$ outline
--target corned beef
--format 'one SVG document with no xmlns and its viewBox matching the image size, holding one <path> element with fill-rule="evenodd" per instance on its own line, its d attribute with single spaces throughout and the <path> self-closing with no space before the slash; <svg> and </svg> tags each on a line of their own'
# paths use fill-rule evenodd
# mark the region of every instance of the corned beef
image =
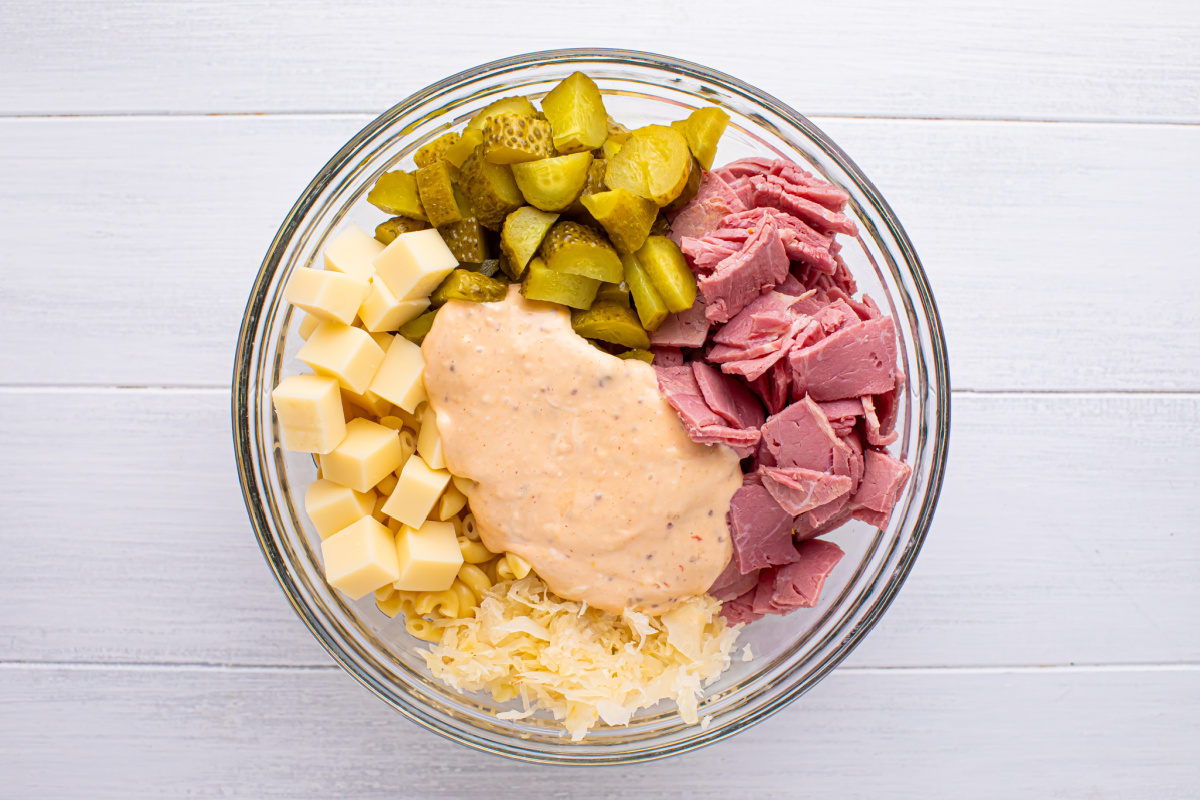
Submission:
<svg viewBox="0 0 1200 800">
<path fill-rule="evenodd" d="M 778 234 L 778 225 L 772 220 L 768 220 L 753 232 L 743 249 L 720 262 L 711 275 L 701 276 L 697 284 L 707 303 L 706 317 L 713 322 L 726 322 L 752 301 L 781 282 L 788 273 L 789 261 Z"/>
<path fill-rule="evenodd" d="M 862 481 L 852 500 L 854 506 L 858 509 L 864 509 L 884 515 L 881 527 L 885 526 L 892 510 L 907 482 L 912 471 L 911 467 L 878 450 L 865 450 L 864 455 L 864 471 Z"/>
<path fill-rule="evenodd" d="M 898 433 L 893 430 L 887 433 L 881 432 L 881 425 L 877 415 L 873 398 L 869 395 L 865 395 L 860 398 L 864 416 L 866 437 L 868 444 L 880 447 L 885 447 L 895 442 L 898 438 Z"/>
<path fill-rule="evenodd" d="M 704 400 L 710 409 L 725 420 L 731 427 L 756 430 L 760 429 L 765 420 L 763 409 L 756 397 L 745 387 L 736 380 L 700 361 L 692 361 L 691 365 Z"/>
<path fill-rule="evenodd" d="M 751 185 L 754 189 L 754 205 L 758 207 L 767 206 L 781 210 L 799 219 L 819 232 L 825 231 L 853 236 L 857 236 L 857 227 L 853 221 L 840 212 L 833 211 L 811 200 L 790 191 L 787 186 L 772 182 L 766 177 L 758 176 L 750 178 Z"/>
<path fill-rule="evenodd" d="M 796 317 L 789 310 L 798 301 L 797 297 L 774 291 L 769 291 L 754 300 L 718 330 L 711 339 L 716 343 L 744 349 L 757 339 L 768 337 L 777 338 L 785 334 Z"/>
<path fill-rule="evenodd" d="M 828 420 L 836 435 L 843 438 L 855 426 L 858 417 L 864 415 L 864 406 L 859 398 L 855 398 L 818 404 Z"/>
<path fill-rule="evenodd" d="M 705 402 L 692 368 L 686 365 L 679 367 L 656 367 L 660 392 L 680 416 L 690 438 L 695 442 L 707 444 L 724 444 L 730 447 L 742 458 L 752 454 L 761 437 L 760 431 L 756 429 L 746 430 L 728 427 L 724 419 L 711 410 Z"/>
<path fill-rule="evenodd" d="M 771 170 L 768 179 L 788 186 L 791 192 L 818 203 L 833 211 L 841 212 L 849 198 L 849 193 L 805 171 L 792 162 L 778 161 Z"/>
<path fill-rule="evenodd" d="M 845 327 L 809 346 L 792 350 L 789 356 L 794 394 L 806 392 L 812 399 L 822 402 L 887 392 L 895 387 L 897 350 L 894 324 L 891 318 L 880 318 Z"/>
<path fill-rule="evenodd" d="M 651 351 L 654 355 L 653 365 L 657 367 L 677 367 L 684 365 L 684 358 L 680 347 L 658 346 L 652 346 Z"/>
<path fill-rule="evenodd" d="M 691 309 L 667 316 L 658 330 L 650 334 L 651 344 L 656 347 L 702 347 L 707 339 L 710 323 L 706 313 L 706 306 L 703 298 L 699 295 L 696 302 Z"/>
<path fill-rule="evenodd" d="M 850 477 L 837 475 L 800 468 L 786 468 L 760 466 L 758 470 L 763 479 L 764 487 L 784 511 L 793 516 L 811 511 L 851 492 L 854 485 Z"/>
<path fill-rule="evenodd" d="M 766 488 L 748 483 L 736 491 L 732 499 L 729 520 L 735 561 L 740 572 L 746 574 L 761 568 L 790 563 L 799 558 L 792 537 L 793 516 L 777 504 Z"/>
<path fill-rule="evenodd" d="M 701 237 L 719 227 L 723 217 L 729 214 L 744 211 L 747 207 L 731 186 L 718 174 L 706 171 L 703 176 L 696 196 L 682 209 L 672 217 L 669 238 L 681 245 L 684 237 Z"/>
<path fill-rule="evenodd" d="M 844 555 L 844 551 L 835 543 L 821 540 L 808 540 L 797 545 L 800 557 L 796 562 L 775 569 L 774 584 L 769 605 L 779 613 L 787 613 L 798 608 L 814 608 L 818 603 L 824 583 Z"/>
<path fill-rule="evenodd" d="M 719 601 L 729 601 L 755 588 L 758 580 L 758 570 L 756 569 L 744 574 L 739 570 L 736 559 L 731 559 L 728 565 L 707 592 Z"/>
<path fill-rule="evenodd" d="M 771 453 L 770 465 L 786 468 L 796 467 L 822 472 L 849 474 L 848 467 L 840 471 L 835 469 L 840 449 L 845 448 L 818 406 L 811 398 L 807 397 L 794 403 L 768 419 L 762 428 L 762 448 Z M 847 454 L 840 458 L 844 462 L 849 459 Z"/>
</svg>

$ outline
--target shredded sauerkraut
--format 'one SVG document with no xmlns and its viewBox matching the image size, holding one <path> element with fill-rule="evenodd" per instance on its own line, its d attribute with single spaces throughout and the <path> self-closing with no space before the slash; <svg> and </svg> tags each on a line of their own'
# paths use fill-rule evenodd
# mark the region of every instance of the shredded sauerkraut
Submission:
<svg viewBox="0 0 1200 800">
<path fill-rule="evenodd" d="M 433 675 L 458 691 L 489 690 L 498 701 L 520 697 L 523 709 L 499 713 L 503 719 L 521 719 L 542 708 L 563 722 L 573 741 L 580 741 L 599 718 L 609 725 L 626 725 L 637 710 L 666 699 L 674 700 L 685 723 L 698 723 L 697 705 L 705 687 L 711 685 L 730 664 L 730 652 L 740 630 L 728 627 L 720 615 L 721 603 L 706 595 L 691 599 L 658 618 L 627 609 L 620 617 L 556 596 L 533 574 L 521 580 L 499 584 L 486 591 L 473 618 L 439 620 L 445 629 L 439 642 L 423 654 Z"/>
</svg>

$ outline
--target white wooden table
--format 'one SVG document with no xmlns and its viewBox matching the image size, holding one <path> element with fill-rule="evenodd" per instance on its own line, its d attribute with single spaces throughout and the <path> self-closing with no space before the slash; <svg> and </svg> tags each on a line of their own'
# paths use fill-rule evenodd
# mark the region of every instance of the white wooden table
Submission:
<svg viewBox="0 0 1200 800">
<path fill-rule="evenodd" d="M 500 3 L 165 2 L 5 0 L 0 12 L 0 796 L 7 797 L 635 797 L 1146 797 L 1200 797 L 1200 6 L 1195 2 L 929 2 L 757 3 L 733 13 L 716 2 Z M 229 432 L 228 387 L 238 321 L 260 259 L 291 202 L 334 150 L 381 110 L 440 76 L 514 52 L 587 44 L 657 50 L 730 72 L 790 102 L 833 136 L 890 198 L 924 260 L 945 321 L 955 390 L 950 465 L 936 522 L 913 574 L 885 620 L 840 670 L 786 711 L 729 741 L 680 758 L 624 769 L 549 769 L 491 758 L 442 740 L 399 717 L 336 668 L 288 608 L 257 550 L 238 491 Z"/>
</svg>

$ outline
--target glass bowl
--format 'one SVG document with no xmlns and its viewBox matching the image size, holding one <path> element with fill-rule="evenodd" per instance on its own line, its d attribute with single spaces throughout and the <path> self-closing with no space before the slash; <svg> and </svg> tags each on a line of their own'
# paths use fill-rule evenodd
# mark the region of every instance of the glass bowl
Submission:
<svg viewBox="0 0 1200 800">
<path fill-rule="evenodd" d="M 357 680 L 404 715 L 435 732 L 487 752 L 537 762 L 584 764 L 628 763 L 680 753 L 723 739 L 769 716 L 811 688 L 845 658 L 877 622 L 908 575 L 932 519 L 942 480 L 949 432 L 949 376 L 942 328 L 924 271 L 900 223 L 884 199 L 848 156 L 813 124 L 780 101 L 733 78 L 695 64 L 653 54 L 612 50 L 566 50 L 531 54 L 494 62 L 449 78 L 415 94 L 371 122 L 334 155 L 291 209 L 268 251 L 251 292 L 239 336 L 233 382 L 232 409 L 236 457 L 246 506 L 264 555 L 297 614 L 336 661 Z M 318 554 L 320 540 L 303 511 L 303 488 L 316 477 L 311 456 L 280 450 L 269 392 L 284 377 L 300 372 L 298 318 L 283 299 L 282 290 L 294 270 L 315 264 L 326 242 L 351 221 L 369 231 L 385 217 L 366 202 L 366 193 L 383 171 L 412 167 L 415 150 L 451 127 L 460 128 L 477 110 L 500 97 L 518 94 L 539 97 L 576 69 L 590 75 L 602 90 L 610 115 L 630 127 L 681 119 L 698 106 L 718 104 L 733 118 L 719 148 L 717 165 L 751 155 L 789 157 L 850 192 L 847 209 L 861 232 L 856 242 L 843 235 L 843 254 L 861 287 L 895 318 L 907 382 L 897 425 L 901 437 L 892 450 L 913 466 L 913 475 L 885 531 L 854 521 L 830 535 L 847 553 L 827 582 L 818 607 L 756 622 L 743 630 L 738 645 L 751 644 L 754 659 L 744 663 L 737 649 L 730 669 L 708 691 L 699 712 L 708 725 L 684 725 L 673 705 L 661 704 L 636 715 L 628 727 L 595 727 L 582 743 L 572 743 L 559 723 L 545 716 L 504 722 L 493 715 L 514 705 L 460 694 L 431 678 L 417 650 L 428 645 L 406 635 L 402 618 L 390 619 L 377 610 L 370 595 L 355 603 L 327 586 Z"/>
</svg>

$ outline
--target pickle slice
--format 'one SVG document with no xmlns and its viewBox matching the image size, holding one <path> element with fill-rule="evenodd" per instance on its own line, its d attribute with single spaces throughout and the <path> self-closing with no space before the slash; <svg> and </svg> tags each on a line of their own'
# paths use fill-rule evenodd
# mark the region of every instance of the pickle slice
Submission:
<svg viewBox="0 0 1200 800">
<path fill-rule="evenodd" d="M 588 176 L 583 190 L 579 197 L 565 210 L 565 214 L 578 220 L 587 223 L 594 221 L 589 211 L 581 201 L 583 197 L 608 191 L 604 181 L 607 169 L 607 161 L 602 158 L 594 158 L 588 169 Z"/>
<path fill-rule="evenodd" d="M 399 332 L 402 336 L 418 345 L 421 345 L 425 337 L 429 332 L 433 323 L 437 312 L 435 310 L 427 312 L 404 324 L 400 327 Z"/>
<path fill-rule="evenodd" d="M 600 149 L 601 156 L 605 159 L 610 159 L 614 157 L 623 146 L 623 142 L 618 142 L 611 138 L 605 140 Z"/>
<path fill-rule="evenodd" d="M 506 165 L 493 164 L 483 159 L 480 145 L 463 163 L 460 178 L 460 186 L 476 217 L 484 226 L 495 230 L 500 228 L 508 214 L 525 204 L 523 196 L 514 179 L 511 168 Z"/>
<path fill-rule="evenodd" d="M 542 246 L 542 254 L 551 269 L 566 273 L 581 275 L 601 281 L 618 283 L 624 278 L 624 271 L 619 255 L 603 236 L 591 228 L 574 222 L 564 221 L 553 225 Z"/>
<path fill-rule="evenodd" d="M 635 254 L 629 254 L 622 257 L 626 281 L 642 326 L 648 331 L 654 331 L 659 328 L 669 313 L 668 308 Z"/>
<path fill-rule="evenodd" d="M 483 132 L 476 129 L 466 129 L 455 143 L 446 148 L 442 154 L 442 158 L 457 168 L 461 169 L 465 161 L 483 141 Z"/>
<path fill-rule="evenodd" d="M 617 358 L 628 359 L 634 359 L 649 363 L 653 363 L 654 355 L 651 351 L 644 349 L 637 348 L 628 350 L 622 353 L 617 354 Z"/>
<path fill-rule="evenodd" d="M 451 166 L 440 160 L 428 166 L 418 169 L 416 173 L 416 182 L 419 194 L 428 219 L 436 228 L 460 221 L 464 218 L 451 176 Z"/>
<path fill-rule="evenodd" d="M 445 243 L 459 262 L 480 263 L 489 257 L 489 253 L 484 231 L 477 218 L 474 217 L 437 228 Z"/>
<path fill-rule="evenodd" d="M 507 257 L 510 264 L 511 274 L 514 279 L 519 279 L 526 266 L 541 245 L 547 234 L 558 218 L 558 214 L 541 211 L 531 206 L 525 206 L 507 215 L 501 236 L 501 250 Z"/>
<path fill-rule="evenodd" d="M 695 277 L 687 265 L 686 260 L 677 244 L 665 236 L 650 236 L 642 248 L 636 252 L 637 260 L 645 270 L 669 311 L 675 313 L 690 309 L 695 301 L 697 286 Z"/>
<path fill-rule="evenodd" d="M 490 104 L 477 113 L 467 124 L 466 129 L 483 130 L 488 119 L 496 115 L 510 113 L 532 118 L 536 115 L 536 110 L 528 98 L 521 96 L 513 96 L 498 100 Z"/>
<path fill-rule="evenodd" d="M 658 212 L 658 207 L 654 202 L 637 196 L 625 189 L 621 188 L 581 196 L 581 202 L 587 210 L 604 228 L 614 246 L 622 253 L 633 253 L 643 245 Z"/>
<path fill-rule="evenodd" d="M 521 116 L 516 114 L 499 114 L 488 119 L 484 128 L 483 155 L 488 161 L 498 164 L 514 164 L 555 156 L 550 122 Z"/>
<path fill-rule="evenodd" d="M 521 288 L 522 295 L 528 299 L 559 303 L 577 309 L 589 309 L 593 303 L 600 281 L 583 276 L 560 272 L 550 269 L 542 258 L 534 257 L 529 264 Z"/>
<path fill-rule="evenodd" d="M 620 283 L 602 283 L 597 291 L 596 300 L 600 301 L 615 302 L 628 307 L 630 306 L 630 291 L 627 283 L 623 281 Z"/>
<path fill-rule="evenodd" d="M 428 223 L 422 220 L 397 215 L 375 227 L 375 238 L 385 245 L 389 244 L 401 234 L 409 232 L 423 230 L 429 227 Z"/>
<path fill-rule="evenodd" d="M 695 110 L 685 122 L 684 131 L 691 152 L 704 170 L 710 170 L 715 158 L 719 141 L 730 120 L 729 114 L 714 105 Z"/>
<path fill-rule="evenodd" d="M 691 168 L 692 156 L 683 133 L 669 126 L 650 125 L 631 132 L 629 139 L 608 163 L 606 182 L 610 189 L 624 188 L 636 195 L 653 201 L 660 207 L 665 206 L 678 197 L 687 184 Z"/>
<path fill-rule="evenodd" d="M 369 192 L 367 198 L 368 202 L 390 215 L 404 216 L 422 220 L 428 220 L 419 195 L 414 175 L 403 171 L 394 171 L 383 174 Z"/>
<path fill-rule="evenodd" d="M 668 236 L 670 233 L 670 224 L 664 215 L 660 213 L 656 218 L 651 226 L 650 235 L 655 236 Z"/>
<path fill-rule="evenodd" d="M 414 160 L 418 168 L 426 167 L 443 158 L 446 150 L 457 143 L 460 139 L 460 135 L 455 132 L 449 132 L 419 149 L 415 155 Z"/>
<path fill-rule="evenodd" d="M 507 290 L 507 285 L 500 281 L 477 272 L 459 268 L 452 271 L 430 297 L 430 303 L 433 308 L 439 308 L 450 300 L 460 300 L 479 303 L 503 301 Z"/>
<path fill-rule="evenodd" d="M 590 151 L 512 165 L 512 172 L 521 193 L 529 204 L 544 211 L 558 212 L 567 209 L 583 191 L 587 182 L 592 159 Z"/>
<path fill-rule="evenodd" d="M 580 72 L 575 72 L 562 81 L 542 99 L 542 110 L 553 129 L 553 145 L 559 152 L 567 154 L 589 151 L 599 148 L 608 136 L 608 118 L 599 89 L 592 79 Z"/>
<path fill-rule="evenodd" d="M 471 271 L 490 277 L 496 277 L 500 271 L 500 259 L 490 258 L 482 261 L 476 264 L 466 264 L 465 268 L 471 269 Z"/>
<path fill-rule="evenodd" d="M 697 195 L 704 172 L 694 157 L 690 161 L 691 166 L 688 179 L 683 190 L 676 199 L 664 207 L 664 211 L 669 213 L 681 210 L 685 206 Z"/>
<path fill-rule="evenodd" d="M 579 310 L 572 312 L 571 319 L 573 329 L 581 336 L 631 348 L 646 349 L 650 348 L 650 341 L 646 331 L 642 328 L 635 313 L 629 308 L 618 303 L 597 301 L 588 310 Z"/>
<path fill-rule="evenodd" d="M 631 132 L 626 126 L 616 121 L 611 116 L 607 118 L 607 139 L 619 144 L 624 144 L 628 139 Z"/>
</svg>

